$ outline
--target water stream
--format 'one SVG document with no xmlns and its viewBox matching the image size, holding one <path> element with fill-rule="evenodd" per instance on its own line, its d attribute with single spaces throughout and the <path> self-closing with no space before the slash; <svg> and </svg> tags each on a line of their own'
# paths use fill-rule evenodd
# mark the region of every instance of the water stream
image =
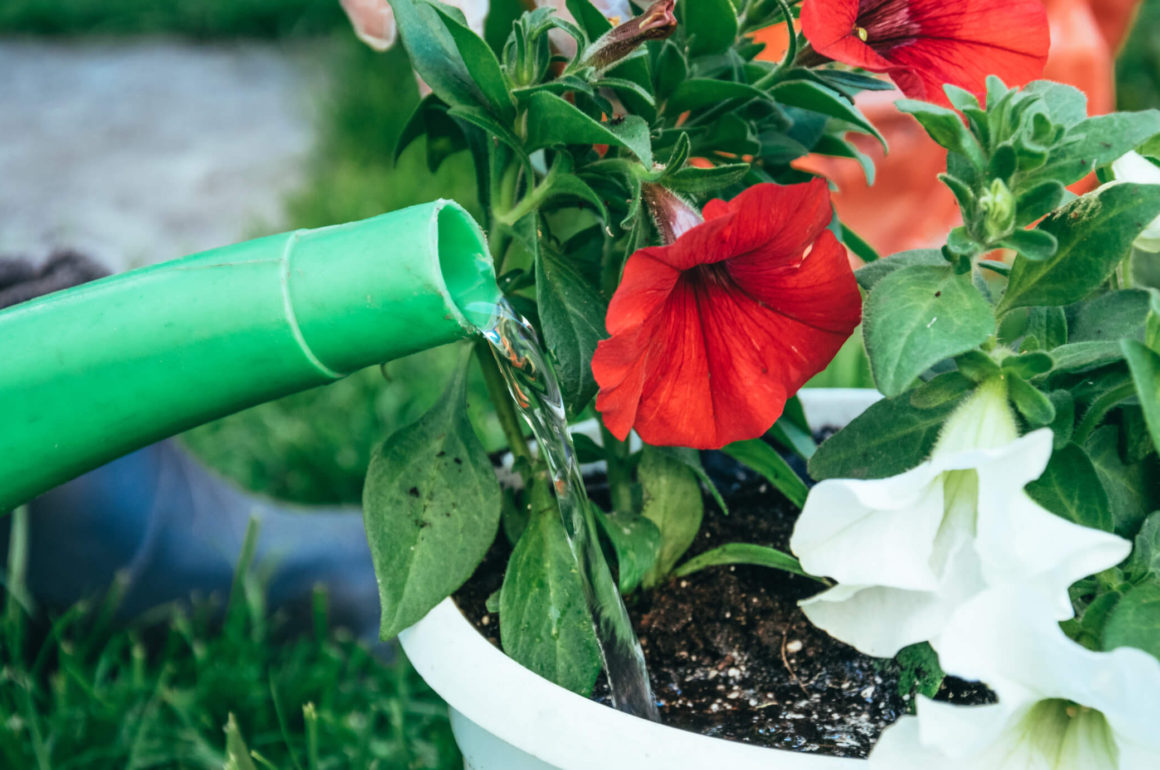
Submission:
<svg viewBox="0 0 1160 770">
<path fill-rule="evenodd" d="M 567 427 L 565 410 L 555 374 L 530 324 L 516 312 L 506 300 L 501 300 L 491 323 L 480 331 L 489 343 L 521 415 L 530 427 L 538 445 L 540 456 L 547 464 L 570 547 L 578 565 L 588 607 L 596 632 L 610 688 L 613 705 L 620 710 L 659 722 L 655 699 L 652 693 L 640 644 L 598 541 L 595 522 Z"/>
</svg>

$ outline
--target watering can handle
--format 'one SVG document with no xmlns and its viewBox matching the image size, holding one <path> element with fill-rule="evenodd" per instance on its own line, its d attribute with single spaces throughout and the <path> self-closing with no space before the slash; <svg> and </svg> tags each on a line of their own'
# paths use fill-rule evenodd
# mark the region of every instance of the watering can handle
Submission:
<svg viewBox="0 0 1160 770">
<path fill-rule="evenodd" d="M 250 406 L 333 381 L 357 370 L 466 337 L 488 320 L 479 309 L 493 306 L 500 296 L 482 229 L 457 203 L 442 200 L 343 225 L 281 234 L 218 249 L 99 280 L 3 310 L 0 319 L 0 513 L 58 484 L 139 447 Z"/>
</svg>

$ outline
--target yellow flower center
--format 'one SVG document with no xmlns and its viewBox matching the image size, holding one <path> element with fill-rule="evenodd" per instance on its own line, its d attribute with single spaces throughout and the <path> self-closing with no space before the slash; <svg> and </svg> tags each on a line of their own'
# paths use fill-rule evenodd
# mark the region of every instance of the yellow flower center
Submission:
<svg viewBox="0 0 1160 770">
<path fill-rule="evenodd" d="M 855 26 L 854 31 L 857 37 L 863 42 L 867 42 L 869 37 L 868 32 L 864 27 L 859 26 Z"/>
</svg>

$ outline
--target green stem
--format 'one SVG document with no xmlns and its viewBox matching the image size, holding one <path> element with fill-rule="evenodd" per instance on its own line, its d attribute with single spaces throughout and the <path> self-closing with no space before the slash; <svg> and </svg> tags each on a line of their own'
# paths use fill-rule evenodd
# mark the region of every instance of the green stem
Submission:
<svg viewBox="0 0 1160 770">
<path fill-rule="evenodd" d="M 516 412 L 506 384 L 486 341 L 481 339 L 476 343 L 475 354 L 481 368 L 490 399 L 493 405 L 502 430 L 518 465 L 520 461 L 530 468 L 534 462 L 531 452 L 523 433 L 520 419 Z"/>
<path fill-rule="evenodd" d="M 607 476 L 612 506 L 615 513 L 629 515 L 633 512 L 632 494 L 631 487 L 632 481 L 627 459 L 630 453 L 628 444 L 617 439 L 601 422 L 600 426 L 607 467 Z"/>
<path fill-rule="evenodd" d="M 1075 431 L 1073 439 L 1076 443 L 1082 445 L 1107 413 L 1122 401 L 1136 393 L 1134 382 L 1129 380 L 1097 397 L 1088 408 L 1081 422 Z"/>
</svg>

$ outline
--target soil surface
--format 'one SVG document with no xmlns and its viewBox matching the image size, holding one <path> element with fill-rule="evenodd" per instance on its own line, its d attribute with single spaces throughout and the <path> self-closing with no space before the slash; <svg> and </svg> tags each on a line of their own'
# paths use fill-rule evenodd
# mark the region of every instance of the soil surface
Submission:
<svg viewBox="0 0 1160 770">
<path fill-rule="evenodd" d="M 796 603 L 823 588 L 815 581 L 768 568 L 738 565 L 713 567 L 671 581 L 648 594 L 629 597 L 629 612 L 641 639 L 663 723 L 682 729 L 763 746 L 847 757 L 865 757 L 884 728 L 909 711 L 910 697 L 900 685 L 901 670 L 895 662 L 865 656 L 810 625 Z M 685 559 L 731 541 L 770 545 L 786 552 L 797 510 L 763 479 L 719 453 L 704 453 L 704 462 L 731 509 L 726 517 L 708 496 L 702 529 Z M 499 643 L 498 615 L 486 611 L 486 598 L 499 588 L 510 548 L 502 534 L 483 565 L 455 598 L 470 620 L 494 645 Z M 948 678 L 937 697 L 967 703 L 987 702 L 990 694 L 983 688 Z M 589 493 L 599 504 L 604 494 L 599 480 L 592 480 Z M 607 703 L 607 686 L 600 681 L 593 698 Z"/>
</svg>

